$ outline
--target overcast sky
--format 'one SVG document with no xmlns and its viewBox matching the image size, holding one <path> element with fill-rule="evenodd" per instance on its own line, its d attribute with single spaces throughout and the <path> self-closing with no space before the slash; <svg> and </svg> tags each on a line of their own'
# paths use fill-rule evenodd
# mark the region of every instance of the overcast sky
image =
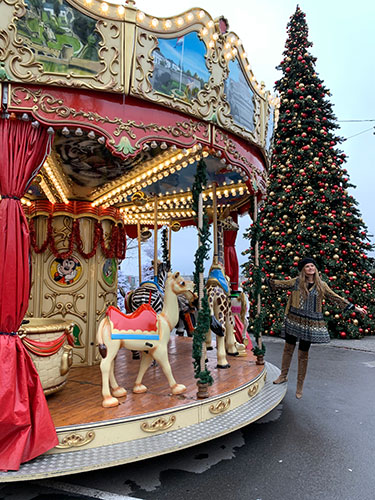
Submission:
<svg viewBox="0 0 375 500">
<path fill-rule="evenodd" d="M 374 153 L 375 101 L 374 38 L 375 2 L 371 0 L 360 0 L 354 2 L 347 0 L 301 0 L 298 5 L 306 14 L 306 20 L 309 27 L 309 39 L 313 44 L 309 51 L 317 58 L 316 71 L 332 93 L 330 99 L 334 107 L 334 112 L 341 128 L 338 134 L 347 139 L 341 147 L 349 158 L 345 166 L 356 189 L 350 191 L 359 204 L 363 219 L 371 235 L 375 234 L 375 194 Z M 223 15 L 228 19 L 231 31 L 235 32 L 242 41 L 257 80 L 265 82 L 267 88 L 273 92 L 273 83 L 281 77 L 281 73 L 274 68 L 281 62 L 287 36 L 286 26 L 290 17 L 295 11 L 297 2 L 290 0 L 236 0 L 232 2 L 221 0 L 180 0 L 174 3 L 169 0 L 140 0 L 136 2 L 137 8 L 157 17 L 167 17 L 177 15 L 193 7 L 203 8 L 214 18 Z M 191 228 L 173 234 L 172 255 L 173 269 L 186 273 L 192 273 L 195 236 Z M 240 231 L 236 246 L 240 262 L 244 260 L 240 253 L 249 243 L 241 237 L 244 229 L 249 226 L 250 220 L 245 217 L 240 220 Z M 345 120 L 358 120 L 351 123 Z M 122 268 L 127 272 L 128 266 Z M 373 236 L 370 242 L 375 243 Z"/>
</svg>

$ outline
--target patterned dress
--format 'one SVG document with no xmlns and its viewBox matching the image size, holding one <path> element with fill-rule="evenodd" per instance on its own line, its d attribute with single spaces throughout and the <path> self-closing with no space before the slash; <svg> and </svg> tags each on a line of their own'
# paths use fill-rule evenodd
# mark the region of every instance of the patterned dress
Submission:
<svg viewBox="0 0 375 500">
<path fill-rule="evenodd" d="M 267 280 L 272 291 L 283 290 L 287 290 L 291 291 L 285 313 L 284 321 L 282 327 L 281 335 L 283 338 L 287 334 L 312 343 L 326 343 L 330 342 L 330 337 L 327 328 L 322 309 L 322 299 L 319 295 L 315 285 L 310 288 L 308 295 L 306 299 L 302 296 L 299 290 L 299 277 L 291 280 Z M 331 290 L 327 284 L 323 282 L 324 299 L 329 301 L 343 310 L 347 310 L 355 307 L 349 301 L 341 297 Z"/>
</svg>

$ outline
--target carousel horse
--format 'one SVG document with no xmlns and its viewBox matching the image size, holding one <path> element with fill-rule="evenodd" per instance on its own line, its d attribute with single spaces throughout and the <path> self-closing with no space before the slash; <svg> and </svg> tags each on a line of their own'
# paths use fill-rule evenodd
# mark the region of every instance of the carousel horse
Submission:
<svg viewBox="0 0 375 500">
<path fill-rule="evenodd" d="M 234 328 L 234 323 L 231 310 L 230 289 L 230 285 L 229 280 L 225 274 L 222 265 L 213 263 L 210 269 L 206 284 L 206 288 L 211 315 L 215 317 L 222 330 L 222 334 L 214 330 L 217 335 L 216 345 L 217 349 L 217 368 L 229 368 L 230 366 L 226 358 L 226 353 L 233 356 L 238 356 L 238 351 L 235 345 Z M 212 349 L 211 342 L 211 331 L 209 331 L 206 338 L 207 349 Z"/>
<path fill-rule="evenodd" d="M 115 378 L 114 369 L 114 360 L 121 347 L 142 352 L 142 356 L 138 374 L 133 389 L 134 393 L 139 394 L 147 391 L 147 387 L 142 384 L 143 377 L 153 358 L 160 365 L 167 379 L 173 395 L 180 394 L 186 390 L 185 386 L 177 383 L 173 376 L 168 358 L 168 345 L 171 331 L 178 322 L 178 307 L 177 296 L 181 294 L 189 295 L 193 293 L 194 287 L 193 282 L 183 280 L 179 272 L 169 273 L 165 285 L 164 302 L 162 312 L 157 315 L 150 305 L 144 304 L 134 313 L 126 315 L 112 305 L 107 309 L 105 318 L 100 322 L 97 334 L 97 340 L 102 358 L 100 365 L 102 377 L 102 394 L 103 398 L 102 407 L 116 407 L 119 403 L 117 398 L 126 396 L 127 392 L 125 388 L 119 386 Z"/>
</svg>

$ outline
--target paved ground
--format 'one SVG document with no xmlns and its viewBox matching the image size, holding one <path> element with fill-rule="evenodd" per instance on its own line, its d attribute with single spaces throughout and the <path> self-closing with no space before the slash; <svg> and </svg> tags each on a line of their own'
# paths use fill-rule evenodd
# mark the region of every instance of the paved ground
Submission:
<svg viewBox="0 0 375 500">
<path fill-rule="evenodd" d="M 99 498 L 105 500 L 116 500 L 130 498 L 161 500 L 277 500 L 375 500 L 375 341 L 375 337 L 358 340 L 335 340 L 324 346 L 312 346 L 303 400 L 295 399 L 296 355 L 292 364 L 287 395 L 281 404 L 272 412 L 259 421 L 225 437 L 180 452 L 133 464 L 85 474 L 61 477 L 55 480 L 0 485 L 0 500 L 62 500 L 72 498 Z M 283 340 L 265 337 L 267 361 L 280 366 Z"/>
</svg>

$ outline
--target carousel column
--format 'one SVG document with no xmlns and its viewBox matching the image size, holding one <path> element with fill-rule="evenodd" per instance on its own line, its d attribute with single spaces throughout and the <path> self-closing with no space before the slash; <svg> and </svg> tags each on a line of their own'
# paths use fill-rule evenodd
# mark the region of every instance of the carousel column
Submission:
<svg viewBox="0 0 375 500">
<path fill-rule="evenodd" d="M 32 300 L 29 307 L 28 316 L 42 319 L 41 324 L 46 319 L 61 321 L 62 320 L 73 322 L 73 336 L 74 340 L 73 359 L 74 365 L 92 365 L 99 362 L 96 344 L 96 333 L 99 322 L 108 306 L 117 304 L 117 261 L 115 257 L 107 259 L 99 242 L 94 250 L 95 235 L 98 230 L 98 223 L 102 225 L 104 234 L 110 234 L 113 225 L 111 221 L 105 220 L 100 223 L 90 217 L 81 217 L 78 221 L 80 238 L 82 245 L 81 253 L 72 243 L 74 219 L 72 213 L 72 217 L 66 215 L 53 217 L 52 235 L 53 241 L 52 250 L 50 245 L 45 252 L 37 254 L 33 253 L 33 259 L 36 263 L 36 268 L 39 272 L 34 274 L 32 290 Z M 35 225 L 38 238 L 38 246 L 43 241 L 47 232 L 47 218 L 37 216 Z M 73 251 L 69 252 L 70 246 Z"/>
</svg>

